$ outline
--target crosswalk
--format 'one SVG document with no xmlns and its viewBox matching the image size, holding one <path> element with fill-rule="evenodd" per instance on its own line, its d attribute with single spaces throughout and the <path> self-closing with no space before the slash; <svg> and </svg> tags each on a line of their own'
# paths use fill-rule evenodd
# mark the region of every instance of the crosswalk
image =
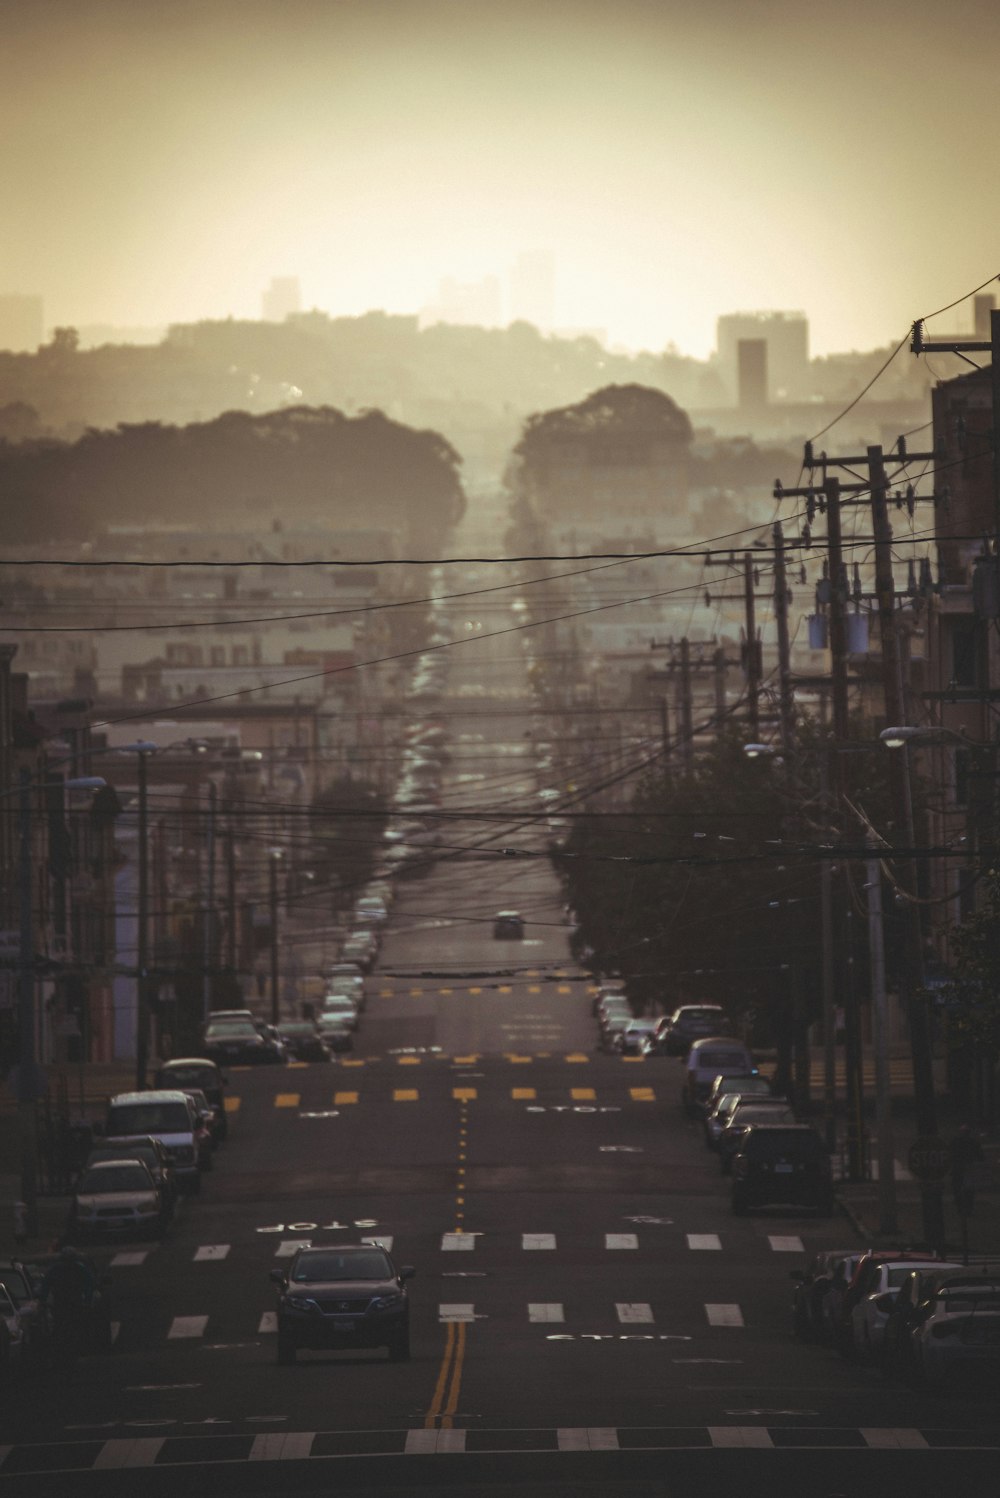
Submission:
<svg viewBox="0 0 1000 1498">
<path fill-rule="evenodd" d="M 482 1254 L 497 1251 L 504 1256 L 518 1248 L 525 1254 L 555 1252 L 560 1246 L 560 1236 L 554 1232 L 495 1233 L 490 1235 L 473 1231 L 446 1231 L 440 1235 L 439 1252 L 446 1253 Z M 660 1256 L 667 1241 L 662 1234 L 656 1239 L 641 1237 L 640 1233 L 617 1231 L 595 1232 L 589 1236 L 574 1231 L 570 1246 L 575 1253 L 585 1253 L 597 1247 L 612 1255 L 630 1253 Z M 191 1252 L 191 1263 L 205 1264 L 227 1262 L 235 1245 L 215 1243 L 196 1246 Z M 111 1257 L 111 1269 L 137 1269 L 159 1251 L 155 1248 L 121 1250 Z M 724 1252 L 722 1236 L 712 1233 L 686 1233 L 681 1236 L 690 1252 Z M 790 1234 L 769 1234 L 765 1240 L 771 1252 L 805 1254 L 805 1247 L 801 1236 Z M 278 1236 L 272 1252 L 274 1258 L 291 1258 L 299 1249 L 315 1246 L 312 1236 L 288 1237 Z M 367 1244 L 377 1244 L 392 1252 L 395 1234 L 373 1233 L 361 1236 L 360 1241 Z M 241 1244 L 238 1251 L 259 1250 L 260 1239 Z M 259 1231 L 269 1235 L 274 1231 L 270 1226 Z"/>
</svg>

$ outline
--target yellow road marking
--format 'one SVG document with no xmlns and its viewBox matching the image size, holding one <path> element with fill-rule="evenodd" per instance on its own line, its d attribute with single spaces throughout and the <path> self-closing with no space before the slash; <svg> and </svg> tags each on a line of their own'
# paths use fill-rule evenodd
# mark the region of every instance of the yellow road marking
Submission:
<svg viewBox="0 0 1000 1498">
<path fill-rule="evenodd" d="M 425 1417 L 425 1428 L 434 1429 L 441 1410 L 447 1386 L 447 1381 L 456 1339 L 456 1326 L 465 1323 L 448 1322 L 445 1349 L 430 1407 Z"/>
<path fill-rule="evenodd" d="M 596 1098 L 596 1093 L 594 1089 L 590 1088 L 575 1088 L 571 1090 L 571 1096 L 574 1101 L 594 1101 Z"/>
<path fill-rule="evenodd" d="M 455 1088 L 452 1095 L 455 1100 L 463 1101 L 473 1100 L 477 1098 L 477 1090 L 474 1088 Z"/>
<path fill-rule="evenodd" d="M 289 1060 L 287 1064 L 288 1069 L 301 1069 L 306 1067 L 311 1063 L 299 1060 Z"/>
<path fill-rule="evenodd" d="M 533 1100 L 537 1097 L 536 1089 L 532 1088 L 513 1088 L 511 1091 L 511 1097 L 515 1100 Z"/>
<path fill-rule="evenodd" d="M 424 990 L 422 987 L 413 987 L 409 989 L 409 995 L 413 997 L 423 996 Z"/>
<path fill-rule="evenodd" d="M 528 1055 L 522 1055 L 515 1053 L 506 1053 L 505 1057 L 511 1064 L 530 1064 L 534 1058 Z"/>
<path fill-rule="evenodd" d="M 655 1101 L 655 1091 L 650 1087 L 631 1087 L 630 1094 L 633 1100 L 638 1102 L 647 1101 Z"/>
<path fill-rule="evenodd" d="M 366 1064 L 364 1059 L 345 1059 L 340 1062 L 341 1067 L 353 1067 L 357 1068 L 362 1067 Z"/>
<path fill-rule="evenodd" d="M 421 1065 L 421 1058 L 413 1056 L 402 1056 L 397 1058 L 397 1064 L 402 1066 L 405 1065 Z"/>
<path fill-rule="evenodd" d="M 467 1323 L 458 1322 L 455 1352 L 452 1365 L 451 1382 L 446 1405 L 441 1417 L 441 1429 L 452 1429 L 453 1418 L 458 1406 L 465 1352 Z"/>
<path fill-rule="evenodd" d="M 536 978 L 540 975 L 538 970 L 526 970 L 526 976 L 530 978 Z"/>
<path fill-rule="evenodd" d="M 276 1107 L 283 1108 L 294 1108 L 299 1106 L 300 1100 L 300 1093 L 280 1093 L 275 1096 L 274 1102 Z"/>
<path fill-rule="evenodd" d="M 561 984 L 557 986 L 557 993 L 562 994 L 568 994 L 572 992 L 571 986 Z"/>
<path fill-rule="evenodd" d="M 359 1095 L 357 1091 L 339 1091 L 334 1094 L 334 1104 L 340 1106 L 357 1103 Z"/>
<path fill-rule="evenodd" d="M 391 987 L 383 987 L 379 992 L 379 997 L 393 997 L 395 990 Z"/>
<path fill-rule="evenodd" d="M 479 1061 L 480 1058 L 478 1054 L 471 1054 L 473 1055 L 455 1056 L 452 1059 L 455 1064 L 473 1064 Z"/>
<path fill-rule="evenodd" d="M 540 986 L 536 985 L 528 985 L 527 990 L 528 994 L 539 994 L 541 990 Z"/>
<path fill-rule="evenodd" d="M 631 1055 L 627 1056 L 622 1056 L 619 1058 L 622 1062 L 629 1063 L 645 1063 L 646 1059 L 645 1055 L 638 1055 L 634 1056 Z"/>
<path fill-rule="evenodd" d="M 227 1096 L 224 1101 L 224 1105 L 226 1113 L 234 1113 L 240 1110 L 241 1100 L 240 1096 Z"/>
<path fill-rule="evenodd" d="M 509 993 L 513 991 L 510 985 L 502 985 L 498 986 L 498 993 Z"/>
<path fill-rule="evenodd" d="M 449 995 L 453 994 L 453 988 L 445 988 L 443 987 L 438 990 L 439 995 Z"/>
<path fill-rule="evenodd" d="M 481 987 L 470 987 L 467 992 L 471 995 L 479 995 L 483 992 Z"/>
<path fill-rule="evenodd" d="M 419 1092 L 414 1089 L 396 1089 L 393 1093 L 393 1100 L 399 1102 L 417 1101 L 419 1097 Z"/>
<path fill-rule="evenodd" d="M 590 1057 L 584 1053 L 572 1053 L 565 1056 L 565 1061 L 569 1063 L 589 1063 Z"/>
</svg>

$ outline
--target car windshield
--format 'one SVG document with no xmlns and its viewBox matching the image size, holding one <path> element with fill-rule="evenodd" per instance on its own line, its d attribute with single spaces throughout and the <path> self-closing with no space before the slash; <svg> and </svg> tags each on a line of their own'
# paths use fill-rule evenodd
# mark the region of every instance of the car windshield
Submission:
<svg viewBox="0 0 1000 1498">
<path fill-rule="evenodd" d="M 143 1161 L 153 1170 L 156 1163 L 155 1151 L 148 1147 L 136 1146 L 125 1146 L 99 1148 L 92 1150 L 86 1163 L 87 1167 L 108 1161 L 130 1159 L 138 1159 Z"/>
<path fill-rule="evenodd" d="M 111 1192 L 130 1192 L 147 1191 L 151 1188 L 148 1175 L 139 1165 L 123 1165 L 119 1167 L 105 1167 L 85 1171 L 77 1187 L 78 1194 L 84 1195 Z"/>
<path fill-rule="evenodd" d="M 190 1133 L 191 1129 L 190 1115 L 184 1102 L 144 1102 L 117 1105 L 111 1108 L 109 1115 L 109 1133 L 128 1134 Z"/>
<path fill-rule="evenodd" d="M 18 1306 L 28 1300 L 33 1298 L 33 1291 L 26 1277 L 22 1271 L 12 1268 L 0 1268 L 0 1287 L 5 1288 L 14 1305 Z"/>
<path fill-rule="evenodd" d="M 303 1256 L 296 1264 L 291 1277 L 294 1283 L 314 1283 L 338 1281 L 371 1280 L 383 1281 L 393 1277 L 391 1266 L 384 1252 L 374 1249 L 366 1252 L 350 1254 L 333 1251 Z"/>
<path fill-rule="evenodd" d="M 221 1038 L 238 1038 L 253 1037 L 257 1035 L 257 1029 L 251 1021 L 222 1021 L 209 1023 L 205 1030 L 206 1039 Z"/>
<path fill-rule="evenodd" d="M 161 1074 L 164 1084 L 168 1082 L 182 1088 L 203 1088 L 217 1082 L 217 1074 L 214 1067 L 185 1066 L 164 1070 Z"/>
<path fill-rule="evenodd" d="M 739 1065 L 744 1059 L 740 1053 L 734 1053 L 713 1051 L 699 1054 L 697 1060 L 698 1069 L 714 1067 L 718 1073 L 728 1067 Z"/>
</svg>

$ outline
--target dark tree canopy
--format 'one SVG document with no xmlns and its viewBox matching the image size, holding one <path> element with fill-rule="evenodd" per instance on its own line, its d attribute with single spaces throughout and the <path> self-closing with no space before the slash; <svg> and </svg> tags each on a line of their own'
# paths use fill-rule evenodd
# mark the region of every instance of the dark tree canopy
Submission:
<svg viewBox="0 0 1000 1498">
<path fill-rule="evenodd" d="M 89 429 L 74 444 L 49 440 L 0 444 L 0 518 L 8 543 L 56 535 L 84 539 L 106 525 L 127 522 L 265 523 L 278 516 L 284 524 L 315 523 L 393 527 L 425 551 L 462 515 L 465 502 L 459 473 L 460 457 L 438 432 L 412 430 L 371 409 L 352 418 L 331 407 L 298 406 L 258 415 L 231 410 L 208 422 L 176 427 L 154 422 L 123 424 L 112 430 Z"/>
<path fill-rule="evenodd" d="M 636 384 L 606 386 L 576 404 L 532 415 L 525 421 L 523 437 L 515 450 L 528 465 L 541 450 L 555 443 L 581 440 L 593 448 L 625 438 L 655 438 L 680 448 L 688 448 L 693 434 L 689 419 L 670 397 L 659 390 Z"/>
</svg>

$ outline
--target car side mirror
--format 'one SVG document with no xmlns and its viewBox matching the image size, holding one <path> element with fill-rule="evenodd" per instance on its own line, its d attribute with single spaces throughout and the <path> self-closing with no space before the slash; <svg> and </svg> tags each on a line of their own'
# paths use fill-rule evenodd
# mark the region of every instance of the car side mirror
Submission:
<svg viewBox="0 0 1000 1498">
<path fill-rule="evenodd" d="M 416 1271 L 415 1267 L 411 1265 L 405 1265 L 400 1268 L 398 1278 L 401 1283 L 407 1280 L 414 1278 Z"/>
<path fill-rule="evenodd" d="M 284 1287 L 287 1283 L 285 1273 L 279 1269 L 272 1269 L 269 1273 L 269 1278 L 271 1282 L 280 1287 Z"/>
</svg>

